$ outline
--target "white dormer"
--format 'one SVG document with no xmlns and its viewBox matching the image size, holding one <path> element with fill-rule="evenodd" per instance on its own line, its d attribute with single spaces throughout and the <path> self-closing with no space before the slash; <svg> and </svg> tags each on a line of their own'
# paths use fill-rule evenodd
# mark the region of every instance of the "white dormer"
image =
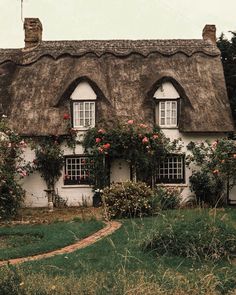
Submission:
<svg viewBox="0 0 236 295">
<path fill-rule="evenodd" d="M 178 124 L 178 101 L 180 97 L 179 93 L 177 91 L 171 82 L 163 82 L 159 87 L 154 94 L 154 98 L 156 101 L 156 121 L 159 125 L 160 127 L 165 128 L 177 128 Z"/>
<path fill-rule="evenodd" d="M 90 85 L 86 82 L 82 82 L 77 85 L 77 86 L 71 95 L 72 105 L 73 113 L 72 111 L 73 121 L 73 128 L 84 130 L 95 126 L 95 106 L 96 106 L 95 102 L 97 98 L 96 94 Z"/>
<path fill-rule="evenodd" d="M 93 89 L 92 88 L 89 84 L 90 83 L 84 82 L 82 82 L 78 84 L 78 85 L 72 93 L 70 98 L 73 100 L 96 100 L 97 96 Z"/>
</svg>

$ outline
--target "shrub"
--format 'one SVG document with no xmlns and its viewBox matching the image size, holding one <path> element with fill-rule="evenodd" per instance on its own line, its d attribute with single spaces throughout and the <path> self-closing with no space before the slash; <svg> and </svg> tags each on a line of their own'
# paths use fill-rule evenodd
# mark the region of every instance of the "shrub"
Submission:
<svg viewBox="0 0 236 295">
<path fill-rule="evenodd" d="M 211 174 L 204 170 L 200 170 L 202 171 L 193 172 L 193 173 L 190 177 L 190 188 L 195 194 L 197 199 L 197 203 L 200 204 L 205 203 L 211 206 L 215 206 L 224 204 L 224 199 L 222 191 L 223 191 L 224 185 L 221 179 L 216 175 Z"/>
<path fill-rule="evenodd" d="M 197 260 L 205 259 L 206 260 L 217 260 L 227 257 L 236 252 L 236 229 L 231 226 L 232 225 L 227 224 L 217 216 L 213 217 L 208 214 L 201 214 L 200 216 L 196 216 L 188 219 L 170 220 L 165 220 L 163 224 L 158 228 L 150 233 L 145 238 L 140 246 L 146 251 L 152 251 L 159 255 L 183 256 Z"/>
<path fill-rule="evenodd" d="M 24 191 L 21 187 L 16 181 L 26 176 L 32 169 L 31 164 L 26 162 L 23 156 L 24 149 L 27 145 L 26 143 L 20 136 L 9 129 L 4 121 L 0 120 L 0 219 L 4 219 L 14 217 L 17 213 L 18 209 L 23 201 L 24 197 Z"/>
<path fill-rule="evenodd" d="M 165 187 L 157 186 L 154 191 L 154 199 L 155 199 L 158 207 L 163 210 L 170 209 L 174 209 L 178 207 L 180 202 L 180 195 L 178 189 L 171 187 Z"/>
<path fill-rule="evenodd" d="M 103 198 L 106 208 L 107 208 L 109 217 L 134 217 L 138 216 L 147 215 L 152 212 L 151 204 L 153 195 L 151 188 L 144 183 L 140 182 L 135 183 L 130 181 L 127 182 L 114 184 L 104 189 Z"/>
</svg>

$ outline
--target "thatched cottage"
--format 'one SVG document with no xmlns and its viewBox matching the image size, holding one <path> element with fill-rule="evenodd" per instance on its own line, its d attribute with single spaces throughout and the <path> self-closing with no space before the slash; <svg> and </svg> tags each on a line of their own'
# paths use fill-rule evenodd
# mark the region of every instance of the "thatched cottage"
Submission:
<svg viewBox="0 0 236 295">
<path fill-rule="evenodd" d="M 25 35 L 25 49 L 0 49 L 0 91 L 1 113 L 7 114 L 11 127 L 21 134 L 27 136 L 42 136 L 50 134 L 64 134 L 65 124 L 62 119 L 63 115 L 68 109 L 68 103 L 71 107 L 72 123 L 73 127 L 79 130 L 78 136 L 82 135 L 89 126 L 93 126 L 102 121 L 111 124 L 115 121 L 125 122 L 130 119 L 145 122 L 151 125 L 158 123 L 167 137 L 174 138 L 181 137 L 186 144 L 192 140 L 213 140 L 226 135 L 234 130 L 219 51 L 216 45 L 215 25 L 206 25 L 202 34 L 203 40 L 129 40 L 79 41 L 42 41 L 42 24 L 38 18 L 27 18 L 24 23 Z M 169 185 L 177 185 L 181 188 L 183 197 L 189 196 L 189 177 L 192 172 L 185 168 L 184 157 L 179 156 L 169 156 L 168 163 L 163 163 L 163 168 L 160 173 L 165 174 Z M 55 185 L 61 197 L 66 198 L 71 205 L 78 205 L 84 199 L 91 199 L 93 192 L 89 184 L 65 184 L 63 175 Z M 27 193 L 26 204 L 32 206 L 46 206 L 45 185 L 39 174 L 35 173 L 25 178 L 23 185 Z M 65 149 L 65 166 L 63 174 L 67 173 L 71 178 L 83 175 L 82 161 L 86 156 L 81 145 L 77 144 L 74 155 L 70 149 Z M 111 181 L 123 181 L 129 179 L 130 172 L 128 163 L 118 158 L 111 166 Z M 34 159 L 34 153 L 30 149 L 25 152 L 28 159 Z"/>
</svg>

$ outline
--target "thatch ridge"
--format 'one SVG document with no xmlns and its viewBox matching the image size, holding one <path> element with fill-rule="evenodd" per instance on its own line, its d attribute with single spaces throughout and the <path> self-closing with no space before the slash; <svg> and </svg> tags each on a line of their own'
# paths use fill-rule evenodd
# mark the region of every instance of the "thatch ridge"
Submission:
<svg viewBox="0 0 236 295">
<path fill-rule="evenodd" d="M 171 56 L 180 53 L 190 56 L 197 53 L 202 53 L 211 56 L 218 56 L 220 53 L 217 46 L 208 41 L 204 41 L 200 39 L 185 39 L 155 40 L 148 39 L 150 40 L 96 40 L 74 41 L 41 41 L 36 47 L 21 49 L 0 49 L 0 64 L 1 64 L 7 61 L 11 61 L 19 65 L 28 65 L 38 60 L 44 56 L 48 56 L 56 60 L 66 55 L 74 56 L 76 57 L 83 56 L 87 54 L 95 54 L 98 58 L 105 54 L 111 54 L 115 56 L 124 57 L 134 53 L 139 54 L 144 57 L 146 57 L 153 53 L 158 53 L 164 56 Z"/>
</svg>

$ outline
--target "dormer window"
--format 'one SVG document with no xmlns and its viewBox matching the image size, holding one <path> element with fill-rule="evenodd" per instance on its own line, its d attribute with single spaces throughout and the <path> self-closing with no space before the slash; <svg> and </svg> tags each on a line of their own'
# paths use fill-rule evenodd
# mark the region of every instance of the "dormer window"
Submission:
<svg viewBox="0 0 236 295">
<path fill-rule="evenodd" d="M 82 82 L 78 84 L 71 96 L 72 105 L 73 123 L 73 128 L 84 130 L 95 126 L 95 117 L 96 101 L 97 97 L 94 91 L 91 87 L 87 82 Z"/>
<path fill-rule="evenodd" d="M 171 82 L 165 82 L 161 84 L 161 85 L 154 94 L 154 98 L 156 101 L 156 108 L 155 112 L 156 118 L 156 122 L 160 127 L 165 128 L 177 128 L 178 124 L 178 115 L 179 101 L 180 97 L 177 91 Z"/>
</svg>

